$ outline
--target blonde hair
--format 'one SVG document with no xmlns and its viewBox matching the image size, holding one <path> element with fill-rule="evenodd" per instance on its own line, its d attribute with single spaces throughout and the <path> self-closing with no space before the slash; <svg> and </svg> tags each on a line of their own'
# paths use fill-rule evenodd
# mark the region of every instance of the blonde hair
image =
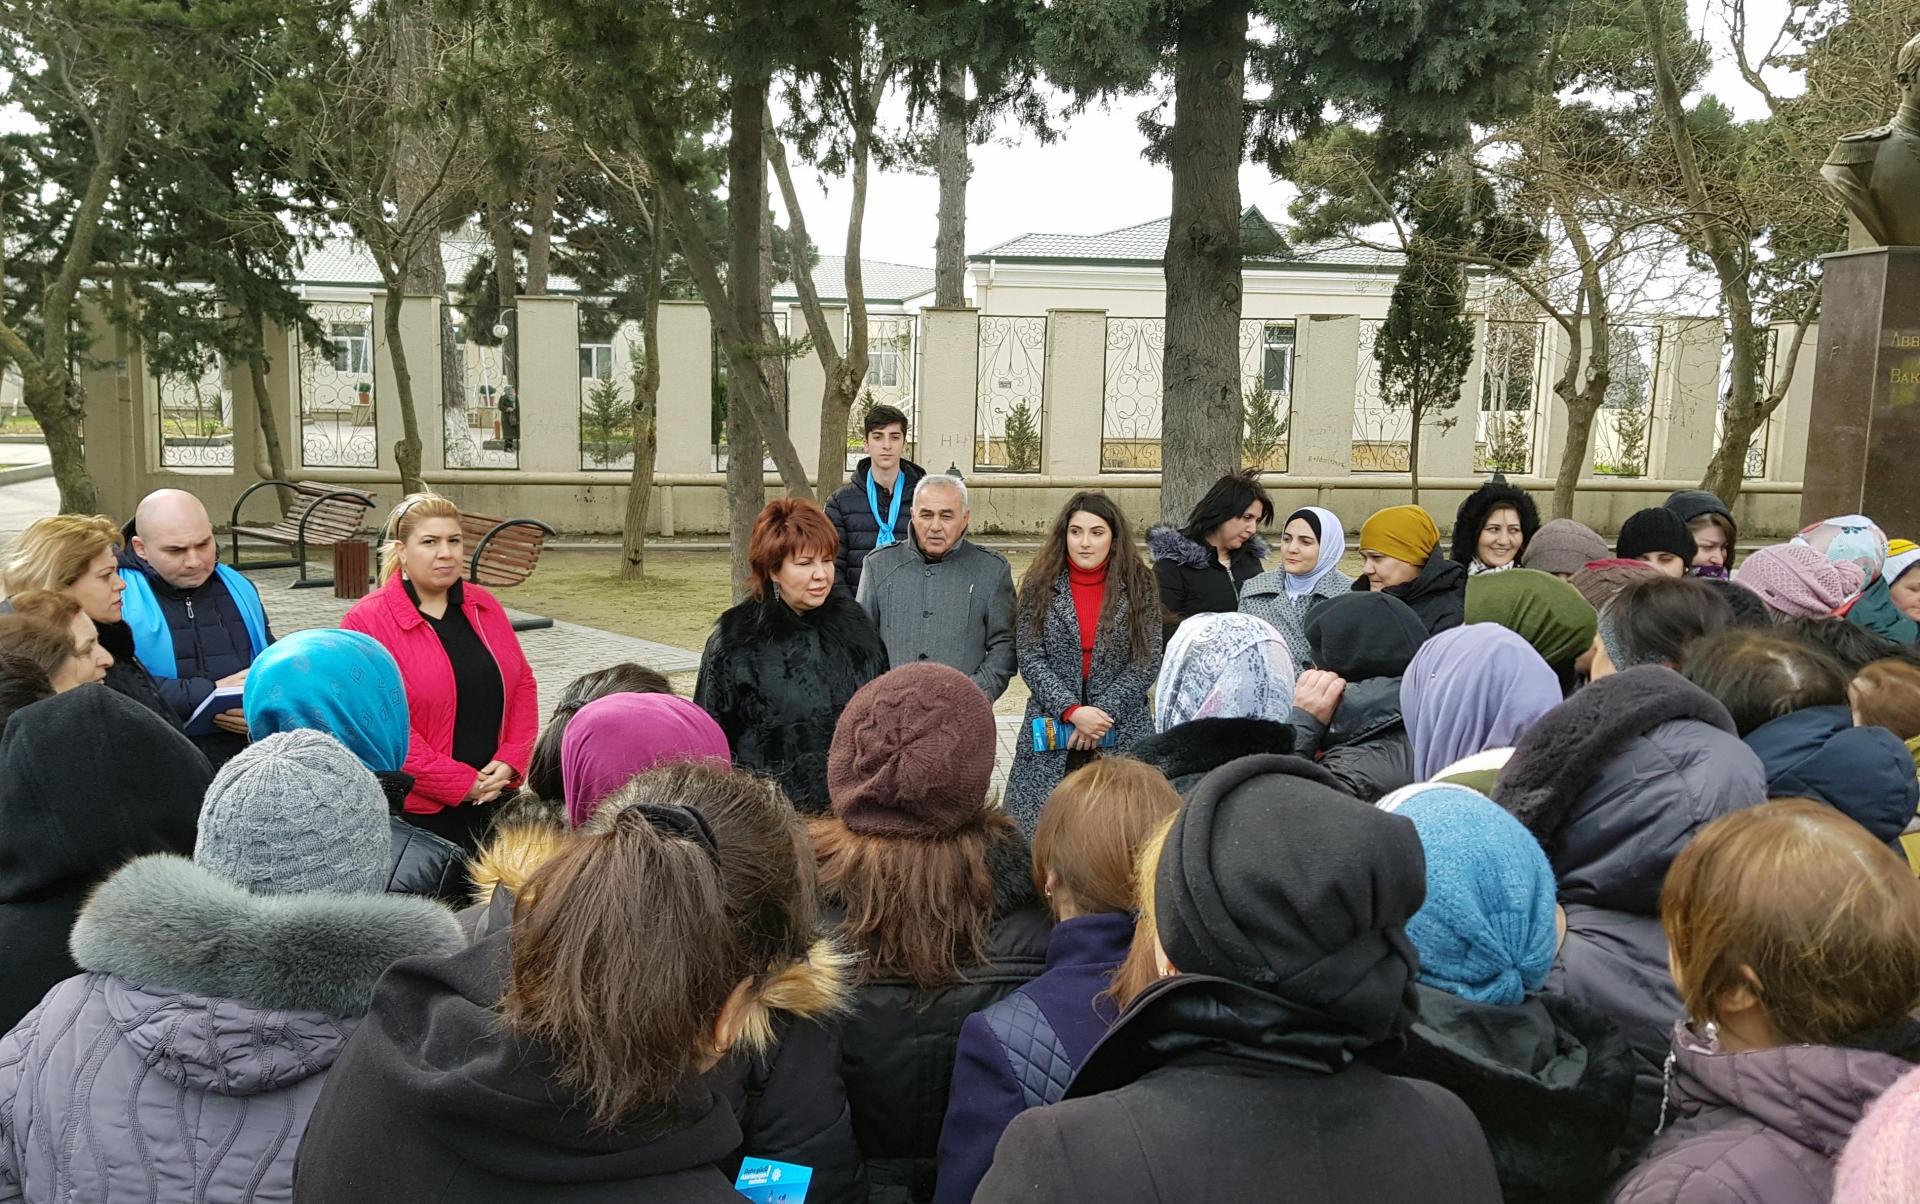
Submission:
<svg viewBox="0 0 1920 1204">
<path fill-rule="evenodd" d="M 1783 1037 L 1794 1043 L 1830 1044 L 1897 1020 L 1920 1005 L 1920 886 L 1903 860 L 1852 820 L 1824 803 L 1792 797 L 1737 811 L 1706 826 L 1676 858 L 1663 884 L 1661 915 L 1688 1015 L 1695 1022 L 1716 1021 L 1719 1002 L 1735 987 L 1755 989 L 1768 1019 Z"/>
<path fill-rule="evenodd" d="M 1137 915 L 1135 931 L 1128 955 L 1114 974 L 1111 985 L 1105 993 L 1122 1011 L 1142 992 L 1160 977 L 1154 891 L 1157 868 L 1164 845 L 1178 817 L 1177 811 L 1159 823 L 1141 846 L 1134 870 L 1134 886 Z"/>
<path fill-rule="evenodd" d="M 385 525 L 387 540 L 383 543 L 378 581 L 384 586 L 399 567 L 401 550 L 407 538 L 424 520 L 438 518 L 459 520 L 460 512 L 456 503 L 429 490 L 410 495 L 401 501 L 390 514 Z"/>
<path fill-rule="evenodd" d="M 69 588 L 84 574 L 89 564 L 103 551 L 120 549 L 124 536 L 112 519 L 104 515 L 82 515 L 60 514 L 36 520 L 17 539 L 0 574 L 0 584 L 9 596 L 36 589 L 61 591 Z"/>
</svg>

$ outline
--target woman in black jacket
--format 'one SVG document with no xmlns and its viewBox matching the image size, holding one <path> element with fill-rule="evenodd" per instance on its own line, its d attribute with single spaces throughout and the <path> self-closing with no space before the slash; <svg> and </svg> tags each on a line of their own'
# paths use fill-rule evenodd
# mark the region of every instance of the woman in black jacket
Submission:
<svg viewBox="0 0 1920 1204">
<path fill-rule="evenodd" d="M 1371 803 L 1414 780 L 1412 745 L 1401 713 L 1401 684 L 1409 664 L 1427 638 L 1426 630 L 1410 607 L 1388 594 L 1350 593 L 1317 606 L 1307 617 L 1306 628 L 1316 668 L 1301 674 L 1295 688 L 1293 752 L 1321 764 L 1348 793 Z"/>
<path fill-rule="evenodd" d="M 996 745 L 991 702 L 967 676 L 942 664 L 918 663 L 893 670 L 862 689 L 842 714 L 829 759 L 832 814 L 811 821 L 823 897 L 843 943 L 858 955 L 852 1010 L 839 1025 L 843 1075 L 855 1133 L 877 1202 L 931 1201 L 936 1188 L 936 1157 L 963 1022 L 1044 971 L 1051 922 L 1034 889 L 1028 846 L 1011 819 L 987 805 Z"/>
<path fill-rule="evenodd" d="M 1419 506 L 1405 505 L 1386 508 L 1371 515 L 1361 527 L 1360 548 L 1363 560 L 1362 576 L 1354 582 L 1353 591 L 1386 593 L 1411 606 L 1431 635 L 1463 624 L 1467 568 L 1445 556 L 1439 546 L 1439 533 L 1431 516 Z"/>
<path fill-rule="evenodd" d="M 1257 534 L 1257 528 L 1271 521 L 1273 504 L 1252 471 L 1220 477 L 1195 506 L 1184 529 L 1161 524 L 1148 531 L 1148 546 L 1160 588 L 1164 622 L 1163 640 L 1170 637 L 1181 621 L 1197 614 L 1237 611 L 1241 585 L 1262 571 L 1269 544 Z"/>
<path fill-rule="evenodd" d="M 643 776 L 606 803 L 535 875 L 511 928 L 448 958 L 404 960 L 381 980 L 368 1017 L 333 1067 L 296 1157 L 294 1199 L 317 1204 L 369 1199 L 661 1204 L 738 1202 L 727 1167 L 743 1138 L 719 1063 L 763 1044 L 771 1036 L 754 1017 L 770 980 L 807 951 L 816 917 L 797 829 L 754 847 L 770 890 L 745 901 L 726 880 L 719 841 L 701 810 L 729 792 L 766 790 L 760 782 L 723 768 L 679 766 Z"/>
<path fill-rule="evenodd" d="M 836 531 L 818 505 L 785 497 L 769 504 L 757 519 L 750 539 L 748 597 L 721 615 L 705 647 L 693 700 L 717 721 L 727 737 L 736 765 L 775 778 L 798 810 L 817 814 L 827 806 L 826 756 L 840 712 L 859 688 L 886 671 L 889 659 L 875 622 L 844 589 L 835 588 Z"/>
<path fill-rule="evenodd" d="M 1463 501 L 1457 511 L 1451 539 L 1450 559 L 1466 567 L 1470 576 L 1518 567 L 1526 546 L 1541 525 L 1536 504 L 1527 493 L 1508 484 L 1503 474 L 1497 473 Z"/>
<path fill-rule="evenodd" d="M 1010 1123 L 975 1199 L 978 1204 L 1229 1202 L 1421 1201 L 1425 1204 L 1496 1204 L 1500 1189 L 1481 1128 L 1459 1099 L 1438 1086 L 1389 1076 L 1357 1058 L 1405 1034 L 1416 1020 L 1414 979 L 1419 960 L 1404 929 L 1426 894 L 1422 852 L 1413 824 L 1321 786 L 1297 757 L 1256 755 L 1209 773 L 1178 813 L 1158 858 L 1149 900 L 1163 977 L 1137 996 L 1076 1075 L 1061 1103 L 1024 1111 Z"/>
</svg>

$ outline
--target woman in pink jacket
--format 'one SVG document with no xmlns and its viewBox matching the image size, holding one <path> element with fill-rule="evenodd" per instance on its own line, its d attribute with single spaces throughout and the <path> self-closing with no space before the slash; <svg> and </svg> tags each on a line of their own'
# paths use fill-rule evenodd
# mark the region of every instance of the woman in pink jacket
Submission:
<svg viewBox="0 0 1920 1204">
<path fill-rule="evenodd" d="M 487 590 L 460 579 L 466 563 L 457 506 L 445 497 L 421 492 L 402 501 L 388 522 L 389 541 L 383 550 L 379 589 L 358 602 L 343 619 L 342 627 L 371 635 L 395 657 L 405 686 L 411 729 L 404 771 L 414 779 L 405 801 L 405 819 L 473 850 L 483 835 L 495 801 L 519 783 L 527 765 L 538 722 L 537 684 L 504 609 Z"/>
</svg>

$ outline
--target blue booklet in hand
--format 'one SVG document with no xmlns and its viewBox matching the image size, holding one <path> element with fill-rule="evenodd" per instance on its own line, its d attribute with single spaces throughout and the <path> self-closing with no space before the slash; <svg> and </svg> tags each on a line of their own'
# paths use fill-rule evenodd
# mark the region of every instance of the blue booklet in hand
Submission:
<svg viewBox="0 0 1920 1204">
<path fill-rule="evenodd" d="M 242 709 L 244 685 L 237 685 L 216 688 L 196 709 L 186 722 L 184 730 L 187 736 L 199 736 L 211 734 L 215 729 L 213 717 L 228 711 Z"/>
<path fill-rule="evenodd" d="M 755 1204 L 803 1204 L 811 1178 L 810 1167 L 754 1158 L 744 1158 L 734 1186 L 735 1190 Z"/>
</svg>

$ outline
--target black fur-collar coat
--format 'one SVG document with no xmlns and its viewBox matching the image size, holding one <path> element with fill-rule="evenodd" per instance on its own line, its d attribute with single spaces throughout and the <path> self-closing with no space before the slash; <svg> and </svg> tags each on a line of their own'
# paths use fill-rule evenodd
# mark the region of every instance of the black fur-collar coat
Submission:
<svg viewBox="0 0 1920 1204">
<path fill-rule="evenodd" d="M 820 607 L 798 613 L 770 593 L 764 601 L 748 598 L 722 614 L 704 650 L 694 697 L 726 734 L 735 764 L 775 778 L 797 809 L 814 814 L 827 809 L 827 755 L 840 714 L 857 689 L 889 669 L 887 654 L 876 624 L 848 593 L 837 587 Z"/>
</svg>

